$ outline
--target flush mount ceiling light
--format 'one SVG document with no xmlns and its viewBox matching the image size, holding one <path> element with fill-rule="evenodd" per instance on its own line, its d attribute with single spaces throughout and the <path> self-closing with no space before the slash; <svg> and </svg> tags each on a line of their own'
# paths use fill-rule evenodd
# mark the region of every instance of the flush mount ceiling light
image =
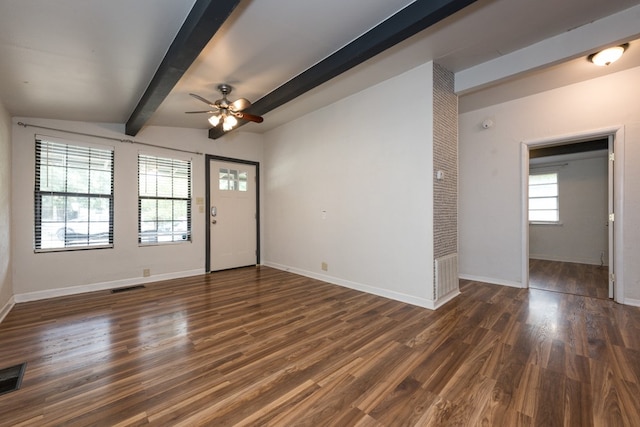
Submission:
<svg viewBox="0 0 640 427">
<path fill-rule="evenodd" d="M 224 131 L 229 131 L 238 124 L 238 119 L 242 119 L 258 123 L 263 121 L 262 117 L 243 112 L 244 109 L 248 108 L 252 105 L 248 100 L 241 98 L 231 103 L 227 98 L 232 89 L 230 85 L 226 84 L 220 84 L 217 89 L 222 93 L 222 98 L 212 102 L 196 94 L 190 93 L 191 96 L 207 104 L 211 110 L 199 111 L 190 111 L 185 113 L 192 114 L 199 114 L 201 113 L 212 114 L 208 120 L 211 125 L 215 127 L 221 124 Z"/>
<path fill-rule="evenodd" d="M 589 61 L 599 66 L 606 66 L 618 60 L 623 54 L 630 44 L 626 43 L 625 44 L 605 49 L 597 53 L 593 54 L 588 57 Z"/>
</svg>

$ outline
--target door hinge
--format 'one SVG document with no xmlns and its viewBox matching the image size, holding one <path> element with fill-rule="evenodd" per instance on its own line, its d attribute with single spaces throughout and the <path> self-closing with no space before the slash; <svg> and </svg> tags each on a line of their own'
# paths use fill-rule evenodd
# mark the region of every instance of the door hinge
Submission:
<svg viewBox="0 0 640 427">
<path fill-rule="evenodd" d="M 614 213 L 610 213 L 609 216 L 609 221 L 614 222 L 615 220 L 615 215 Z"/>
<path fill-rule="evenodd" d="M 609 160 L 611 161 L 615 161 L 615 153 L 610 153 L 609 156 Z"/>
<path fill-rule="evenodd" d="M 611 282 L 615 282 L 615 273 L 611 273 L 610 276 L 610 280 Z"/>
</svg>

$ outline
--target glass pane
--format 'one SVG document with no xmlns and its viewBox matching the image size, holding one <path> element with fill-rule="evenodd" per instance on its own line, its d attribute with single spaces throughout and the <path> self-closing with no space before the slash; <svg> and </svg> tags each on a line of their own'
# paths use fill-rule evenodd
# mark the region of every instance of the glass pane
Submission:
<svg viewBox="0 0 640 427">
<path fill-rule="evenodd" d="M 558 196 L 557 185 L 555 184 L 547 184 L 545 185 L 537 185 L 529 187 L 529 198 L 543 197 Z"/>
<path fill-rule="evenodd" d="M 89 193 L 89 169 L 67 168 L 67 192 L 84 193 Z"/>
<path fill-rule="evenodd" d="M 529 185 L 548 184 L 557 183 L 557 173 L 553 172 L 555 173 L 540 174 L 530 175 L 529 180 Z"/>
<path fill-rule="evenodd" d="M 43 165 L 40 170 L 40 190 L 45 191 L 57 191 L 62 192 L 66 191 L 65 183 L 66 171 L 64 167 L 60 166 L 49 166 Z"/>
<path fill-rule="evenodd" d="M 173 195 L 172 180 L 171 176 L 167 176 L 166 174 L 159 174 L 157 177 L 157 196 L 162 197 L 172 197 Z"/>
<path fill-rule="evenodd" d="M 140 175 L 139 179 L 139 192 L 141 196 L 156 196 L 157 192 L 157 178 L 155 173 L 151 174 Z"/>
<path fill-rule="evenodd" d="M 529 213 L 529 221 L 552 222 L 556 222 L 559 220 L 558 215 L 558 210 L 530 210 Z"/>
<path fill-rule="evenodd" d="M 244 192 L 246 192 L 248 188 L 247 185 L 248 177 L 248 173 L 246 172 L 240 172 L 238 178 L 239 179 L 238 184 L 238 190 Z"/>
<path fill-rule="evenodd" d="M 158 220 L 169 220 L 169 221 L 173 219 L 173 200 L 157 200 L 158 214 Z"/>
<path fill-rule="evenodd" d="M 552 198 L 533 198 L 529 200 L 529 208 L 533 210 L 557 210 L 558 206 L 558 201 L 556 197 Z"/>
<path fill-rule="evenodd" d="M 189 181 L 187 178 L 175 177 L 174 180 L 173 197 L 185 198 L 189 197 Z"/>
<path fill-rule="evenodd" d="M 65 212 L 66 198 L 61 196 L 42 196 L 41 223 L 41 232 L 40 236 L 41 240 L 41 248 L 47 249 L 54 248 L 60 248 L 64 247 L 65 229 Z"/>
<path fill-rule="evenodd" d="M 106 171 L 92 170 L 90 174 L 90 185 L 89 192 L 93 194 L 104 194 L 106 195 L 111 194 L 111 171 Z"/>
<path fill-rule="evenodd" d="M 219 174 L 219 189 L 222 190 L 227 190 L 229 189 L 228 178 L 229 178 L 227 169 L 220 169 Z"/>
<path fill-rule="evenodd" d="M 153 200 L 142 199 L 140 202 L 140 220 L 143 222 L 154 222 L 154 230 L 155 228 L 155 222 L 157 219 L 157 201 Z"/>
<path fill-rule="evenodd" d="M 230 170 L 229 173 L 229 190 L 234 191 L 237 189 L 238 174 L 238 170 Z"/>
</svg>

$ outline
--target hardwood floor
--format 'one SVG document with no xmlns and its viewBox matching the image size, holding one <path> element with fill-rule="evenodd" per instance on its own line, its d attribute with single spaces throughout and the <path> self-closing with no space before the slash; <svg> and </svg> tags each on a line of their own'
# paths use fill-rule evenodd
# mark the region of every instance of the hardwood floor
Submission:
<svg viewBox="0 0 640 427">
<path fill-rule="evenodd" d="M 543 260 L 529 259 L 530 287 L 533 288 L 593 297 L 604 299 L 608 299 L 608 267 L 603 267 L 594 265 Z"/>
<path fill-rule="evenodd" d="M 247 425 L 300 426 L 432 426 L 454 425 L 487 426 L 638 426 L 640 414 L 640 309 L 603 300 L 538 290 L 518 289 L 461 280 L 462 295 L 435 312 L 273 269 L 263 267 L 241 269 L 148 285 L 145 289 L 119 293 L 100 292 L 16 305 L 0 326 L 0 368 L 27 361 L 22 389 L 0 396 L 0 426 L 141 426 Z"/>
</svg>

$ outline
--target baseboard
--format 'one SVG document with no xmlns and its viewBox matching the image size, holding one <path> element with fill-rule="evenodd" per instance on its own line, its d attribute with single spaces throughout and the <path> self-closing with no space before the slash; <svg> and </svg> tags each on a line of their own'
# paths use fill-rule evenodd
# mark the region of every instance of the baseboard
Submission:
<svg viewBox="0 0 640 427">
<path fill-rule="evenodd" d="M 428 309 L 434 310 L 445 302 L 438 304 L 434 301 L 405 294 L 350 281 L 327 275 L 321 274 L 271 262 L 264 262 L 263 265 L 280 270 L 289 272 L 340 286 L 383 297 L 402 302 Z"/>
<path fill-rule="evenodd" d="M 451 292 L 436 301 L 435 300 L 435 305 L 434 309 L 437 309 L 452 300 L 456 297 L 461 294 L 459 290 L 458 290 Z"/>
<path fill-rule="evenodd" d="M 14 296 L 15 302 L 18 303 L 34 301 L 78 294 L 119 288 L 173 279 L 182 278 L 206 273 L 204 269 L 191 270 L 144 277 L 139 277 L 99 283 L 69 287 L 18 294 Z"/>
<path fill-rule="evenodd" d="M 552 261 L 563 262 L 583 264 L 600 266 L 602 264 L 600 259 L 580 258 L 574 258 L 551 256 L 535 254 L 530 254 L 529 257 L 530 259 Z M 608 266 L 608 259 L 604 262 L 604 266 Z"/>
<path fill-rule="evenodd" d="M 11 310 L 14 306 L 16 301 L 14 296 L 12 296 L 7 302 L 0 310 L 0 323 L 1 323 Z"/>
<path fill-rule="evenodd" d="M 640 300 L 638 299 L 625 298 L 624 300 L 624 304 L 627 305 L 631 306 L 640 307 Z"/>
<path fill-rule="evenodd" d="M 459 274 L 459 278 L 461 279 L 480 282 L 499 285 L 517 288 L 525 288 L 521 282 L 515 282 L 507 281 L 500 279 L 471 275 L 463 274 Z"/>
</svg>

